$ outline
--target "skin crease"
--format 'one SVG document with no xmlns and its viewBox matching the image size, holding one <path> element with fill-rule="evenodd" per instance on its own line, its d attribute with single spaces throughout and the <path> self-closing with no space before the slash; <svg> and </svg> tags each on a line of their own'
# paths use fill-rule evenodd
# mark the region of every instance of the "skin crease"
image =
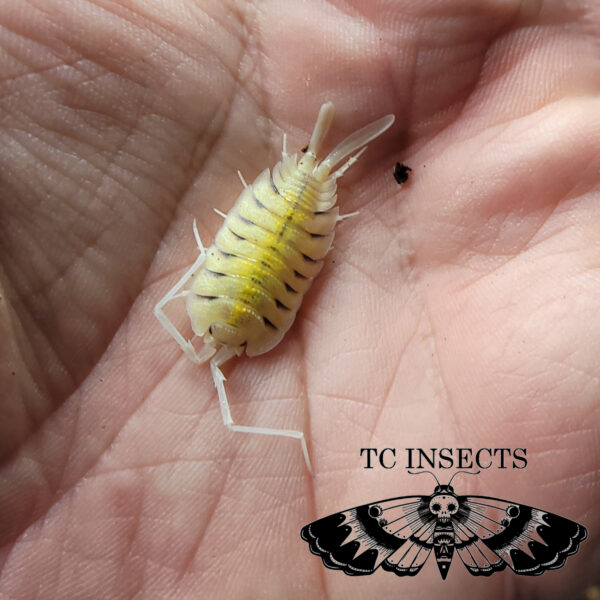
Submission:
<svg viewBox="0 0 600 600">
<path fill-rule="evenodd" d="M 249 598 L 560 599 L 575 597 L 592 584 L 599 559 L 600 443 L 599 198 L 600 184 L 600 6 L 593 2 L 429 1 L 185 2 L 31 0 L 0 3 L 2 57 L 0 92 L 0 329 L 0 598 Z M 223 368 L 236 422 L 305 430 L 317 477 L 307 475 L 298 441 L 230 433 L 223 427 L 208 367 L 192 365 L 153 317 L 152 308 L 195 258 L 192 219 L 208 246 L 221 223 L 212 207 L 228 212 L 240 190 L 238 167 L 249 181 L 279 159 L 283 131 L 292 152 L 306 144 L 320 105 L 330 99 L 337 109 L 328 147 L 359 127 L 392 111 L 398 119 L 339 183 L 342 214 L 360 209 L 360 215 L 338 225 L 335 246 L 284 342 L 266 356 L 232 361 Z M 361 579 L 325 569 L 298 534 L 305 523 L 352 506 L 394 496 L 433 492 L 433 479 L 406 474 L 403 447 L 527 447 L 526 470 L 490 468 L 477 477 L 459 476 L 452 482 L 457 492 L 493 495 L 549 510 L 586 525 L 590 537 L 562 569 L 533 579 L 502 572 L 488 578 L 471 578 L 456 555 L 444 583 L 431 556 L 418 577 L 402 579 L 382 571 Z M 360 447 L 398 447 L 399 468 L 364 470 Z M 409 182 L 400 188 L 392 176 L 396 161 L 412 167 Z M 182 301 L 167 309 L 178 325 L 186 327 Z M 438 479 L 447 483 L 453 471 L 437 470 Z"/>
</svg>

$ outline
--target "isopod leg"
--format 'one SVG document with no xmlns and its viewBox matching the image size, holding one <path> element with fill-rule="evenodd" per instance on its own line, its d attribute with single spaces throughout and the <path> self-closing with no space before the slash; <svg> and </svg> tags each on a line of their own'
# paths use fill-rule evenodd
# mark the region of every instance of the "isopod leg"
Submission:
<svg viewBox="0 0 600 600">
<path fill-rule="evenodd" d="M 201 240 L 197 227 L 197 223 L 195 218 L 193 224 L 193 228 L 194 236 L 199 252 L 199 256 L 205 258 L 206 254 L 206 252 Z"/>
<path fill-rule="evenodd" d="M 224 383 L 226 379 L 219 367 L 236 354 L 235 350 L 223 346 L 212 359 L 210 363 L 214 383 L 217 390 L 220 407 L 224 425 L 230 430 L 234 432 L 241 432 L 253 434 L 268 435 L 287 437 L 300 440 L 304 457 L 308 471 L 313 475 L 313 473 L 305 437 L 303 431 L 265 428 L 259 427 L 238 425 L 234 423 L 231 413 L 225 390 Z"/>
<path fill-rule="evenodd" d="M 237 173 L 240 180 L 244 188 L 247 188 L 248 186 L 247 182 L 246 182 L 244 177 L 240 170 L 238 170 Z"/>
<path fill-rule="evenodd" d="M 203 263 L 206 257 L 206 252 L 201 242 L 195 220 L 194 223 L 194 234 L 200 253 L 197 259 L 181 278 L 156 305 L 154 309 L 154 313 L 156 317 L 161 324 L 180 346 L 185 354 L 195 363 L 199 363 L 206 362 L 214 354 L 215 349 L 209 346 L 205 346 L 198 354 L 191 342 L 185 339 L 181 333 L 169 319 L 164 311 L 164 306 L 172 300 L 179 297 L 185 297 L 188 293 L 187 291 L 180 293 L 180 291 L 185 285 L 196 273 Z"/>
<path fill-rule="evenodd" d="M 342 215 L 338 215 L 336 222 L 339 222 L 352 217 L 357 216 L 361 213 L 359 211 L 356 211 Z"/>
</svg>

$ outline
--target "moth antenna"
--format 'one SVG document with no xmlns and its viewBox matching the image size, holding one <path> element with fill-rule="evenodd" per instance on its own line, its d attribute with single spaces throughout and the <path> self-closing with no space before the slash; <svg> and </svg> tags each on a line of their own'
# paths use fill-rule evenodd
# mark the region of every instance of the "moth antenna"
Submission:
<svg viewBox="0 0 600 600">
<path fill-rule="evenodd" d="M 456 475 L 461 474 L 476 475 L 480 473 L 480 470 L 475 472 L 463 471 L 458 471 L 455 473 L 453 475 L 447 485 L 449 486 Z"/>
<path fill-rule="evenodd" d="M 439 487 L 441 485 L 439 481 L 435 475 L 432 471 L 426 470 L 428 471 L 422 471 L 416 472 L 408 471 L 409 474 L 419 475 L 420 474 L 425 474 L 427 473 L 432 475 L 436 482 Z"/>
</svg>

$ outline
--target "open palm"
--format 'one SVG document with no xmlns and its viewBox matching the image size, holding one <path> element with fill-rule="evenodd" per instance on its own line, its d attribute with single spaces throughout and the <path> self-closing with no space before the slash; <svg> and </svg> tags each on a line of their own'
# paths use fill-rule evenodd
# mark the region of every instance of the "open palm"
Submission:
<svg viewBox="0 0 600 600">
<path fill-rule="evenodd" d="M 0 279 L 1 372 L 0 598 L 426 598 L 566 598 L 581 590 L 598 560 L 600 381 L 599 271 L 600 91 L 600 11 L 584 3 L 439 2 L 177 3 L 38 0 L 0 5 L 2 32 Z M 192 365 L 153 317 L 152 307 L 195 258 L 192 218 L 208 244 L 221 224 L 212 207 L 228 212 L 240 190 L 236 168 L 249 180 L 278 160 L 284 131 L 291 151 L 305 146 L 320 104 L 332 100 L 338 112 L 328 140 L 333 144 L 367 122 L 392 111 L 398 119 L 339 183 L 341 212 L 361 211 L 359 216 L 339 224 L 335 245 L 287 337 L 274 351 L 254 359 L 234 359 L 224 367 L 234 417 L 238 423 L 305 430 L 317 477 L 307 474 L 298 441 L 228 432 L 223 426 L 208 366 Z M 543 508 L 586 524 L 591 538 L 561 571 L 530 579 L 504 572 L 489 579 L 472 579 L 457 559 L 444 583 L 432 563 L 408 581 L 383 572 L 359 580 L 325 569 L 298 535 L 302 525 L 326 514 L 378 499 L 433 491 L 429 480 L 406 475 L 403 448 L 527 448 L 527 470 L 493 469 L 455 481 L 457 491 L 499 496 Z M 364 447 L 397 448 L 397 469 L 364 469 Z M 391 174 L 397 159 L 413 167 L 409 184 L 399 188 Z M 181 328 L 187 327 L 184 305 L 174 300 L 168 312 Z"/>
</svg>

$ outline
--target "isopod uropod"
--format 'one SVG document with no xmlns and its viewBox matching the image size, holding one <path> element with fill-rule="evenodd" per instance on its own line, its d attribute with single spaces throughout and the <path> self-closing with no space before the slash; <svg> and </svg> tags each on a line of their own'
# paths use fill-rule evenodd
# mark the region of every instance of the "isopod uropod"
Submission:
<svg viewBox="0 0 600 600">
<path fill-rule="evenodd" d="M 321 107 L 307 150 L 298 162 L 296 154 L 288 155 L 284 144 L 281 161 L 276 164 L 272 173 L 267 168 L 248 186 L 241 176 L 244 188 L 234 206 L 226 216 L 213 245 L 205 251 L 194 221 L 194 233 L 200 254 L 192 266 L 154 308 L 155 315 L 192 361 L 202 363 L 210 360 L 210 368 L 217 391 L 224 425 L 233 431 L 291 437 L 300 440 L 308 469 L 312 472 L 304 434 L 300 431 L 237 425 L 233 421 L 225 391 L 221 365 L 235 355 L 257 356 L 268 351 L 278 344 L 293 322 L 304 295 L 321 268 L 333 241 L 335 224 L 342 219 L 338 211 L 336 182 L 366 149 L 366 144 L 387 130 L 393 124 L 394 116 L 390 114 L 358 130 L 342 141 L 322 160 L 318 160 L 318 152 L 333 119 L 334 105 L 329 101 Z M 162 311 L 166 304 L 176 297 L 185 297 L 194 335 L 203 338 L 203 347 L 197 352 Z M 191 278 L 193 282 L 189 290 L 179 292 Z M 333 171 L 346 158 L 345 163 Z"/>
</svg>

